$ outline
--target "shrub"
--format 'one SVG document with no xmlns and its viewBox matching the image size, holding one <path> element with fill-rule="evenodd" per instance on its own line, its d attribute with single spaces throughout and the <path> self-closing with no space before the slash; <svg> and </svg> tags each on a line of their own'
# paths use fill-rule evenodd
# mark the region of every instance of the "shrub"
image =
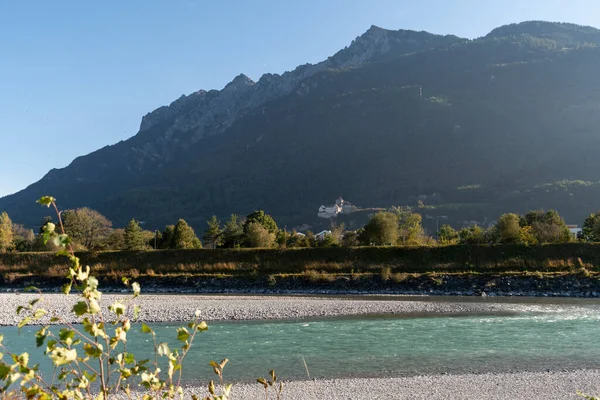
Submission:
<svg viewBox="0 0 600 400">
<path fill-rule="evenodd" d="M 272 247 L 275 241 L 275 234 L 268 231 L 264 226 L 257 222 L 251 222 L 246 225 L 245 231 L 246 233 L 246 243 L 248 247 L 265 248 Z"/>
<path fill-rule="evenodd" d="M 391 270 L 389 267 L 383 267 L 381 271 L 381 279 L 384 281 L 389 281 L 392 275 Z"/>
<path fill-rule="evenodd" d="M 410 276 L 410 274 L 404 273 L 396 273 L 391 276 L 392 281 L 396 283 L 400 283 L 406 281 Z"/>
</svg>

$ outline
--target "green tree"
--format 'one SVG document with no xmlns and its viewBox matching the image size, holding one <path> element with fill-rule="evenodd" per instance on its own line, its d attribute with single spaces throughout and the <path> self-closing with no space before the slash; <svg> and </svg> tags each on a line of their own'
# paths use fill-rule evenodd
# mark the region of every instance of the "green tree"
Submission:
<svg viewBox="0 0 600 400">
<path fill-rule="evenodd" d="M 527 245 L 534 245 L 538 243 L 538 241 L 532 231 L 532 227 L 530 226 L 525 226 L 520 228 L 519 237 L 519 243 Z"/>
<path fill-rule="evenodd" d="M 125 228 L 124 233 L 124 248 L 127 250 L 145 250 L 146 246 L 144 234 L 139 222 L 134 219 L 132 219 Z"/>
<path fill-rule="evenodd" d="M 269 233 L 276 234 L 279 229 L 278 228 L 276 223 L 272 217 L 268 214 L 261 210 L 257 210 L 247 216 L 246 221 L 244 227 L 244 231 L 247 232 L 247 228 L 250 223 L 257 223 L 263 226 Z"/>
<path fill-rule="evenodd" d="M 118 228 L 120 229 L 114 229 L 109 233 L 104 242 L 103 248 L 104 247 L 109 250 L 123 250 L 126 248 L 125 233 L 124 229 Z"/>
<path fill-rule="evenodd" d="M 293 230 L 289 235 L 287 242 L 286 247 L 290 248 L 294 248 L 305 247 L 304 245 L 305 239 L 305 235 L 301 234 L 300 235 L 297 231 Z"/>
<path fill-rule="evenodd" d="M 444 245 L 448 245 L 457 243 L 459 238 L 458 232 L 448 224 L 443 224 L 440 228 L 438 232 L 438 240 L 440 244 Z"/>
<path fill-rule="evenodd" d="M 291 239 L 291 235 L 288 231 L 284 229 L 285 230 L 280 230 L 277 232 L 275 241 L 277 244 L 279 248 L 286 248 L 289 246 Z"/>
<path fill-rule="evenodd" d="M 6 212 L 2 212 L 0 215 L 0 253 L 8 252 L 13 246 L 13 226 L 11 220 Z"/>
<path fill-rule="evenodd" d="M 192 227 L 188 225 L 186 221 L 180 218 L 175 226 L 171 247 L 171 248 L 176 249 L 197 249 L 202 248 L 202 244 L 200 240 L 196 235 Z"/>
<path fill-rule="evenodd" d="M 162 233 L 158 230 L 154 230 L 153 233 L 150 245 L 153 249 L 159 249 L 163 241 L 163 237 Z"/>
<path fill-rule="evenodd" d="M 305 235 L 302 242 L 303 242 L 301 247 L 316 247 L 317 245 L 317 240 L 314 233 L 312 231 L 308 230 Z"/>
<path fill-rule="evenodd" d="M 600 242 L 600 212 L 594 214 L 590 214 L 584 221 L 580 235 L 580 239 L 581 239 L 587 242 Z"/>
<path fill-rule="evenodd" d="M 349 231 L 345 232 L 341 242 L 342 247 L 356 247 L 360 245 L 359 238 L 360 233 L 353 231 Z"/>
<path fill-rule="evenodd" d="M 484 244 L 488 243 L 488 236 L 486 231 L 481 227 L 477 225 L 473 225 L 469 227 L 464 228 L 459 231 L 459 240 L 461 244 Z"/>
<path fill-rule="evenodd" d="M 396 212 L 398 231 L 398 236 L 400 244 L 405 245 L 415 245 L 422 244 L 424 240 L 424 230 L 421 224 L 422 218 L 420 214 L 411 212 L 409 209 L 403 208 L 398 208 Z"/>
<path fill-rule="evenodd" d="M 66 234 L 72 239 L 72 241 L 89 250 L 100 248 L 103 242 L 110 233 L 112 229 L 112 222 L 98 212 L 89 208 L 85 207 L 72 210 L 67 210 L 62 213 L 62 218 Z"/>
<path fill-rule="evenodd" d="M 329 247 L 333 246 L 337 246 L 341 245 L 346 229 L 346 228 L 344 223 L 338 224 L 332 223 L 331 228 L 331 238 L 332 242 L 331 242 Z"/>
<path fill-rule="evenodd" d="M 516 214 L 512 213 L 502 214 L 497 223 L 496 227 L 500 243 L 518 243 L 520 240 L 521 227 L 520 224 L 520 217 Z"/>
<path fill-rule="evenodd" d="M 162 234 L 162 237 L 161 242 L 159 247 L 162 249 L 168 249 L 172 248 L 172 245 L 175 228 L 175 225 L 167 225 L 164 230 Z"/>
<path fill-rule="evenodd" d="M 210 248 L 214 249 L 223 244 L 223 229 L 221 228 L 221 224 L 217 217 L 213 215 L 210 220 L 207 221 L 208 227 L 205 231 L 203 237 L 204 243 L 210 245 Z"/>
<path fill-rule="evenodd" d="M 561 216 L 554 210 L 550 210 L 546 212 L 543 210 L 535 210 L 527 213 L 521 221 L 522 226 L 531 226 L 533 235 L 539 243 L 555 243 L 568 242 L 570 239 L 570 234 L 569 230 Z"/>
<path fill-rule="evenodd" d="M 223 230 L 223 246 L 230 248 L 235 248 L 240 246 L 243 240 L 244 232 L 244 228 L 241 220 L 238 215 L 232 214 L 229 219 L 225 224 Z"/>
<path fill-rule="evenodd" d="M 158 244 L 157 231 L 143 230 L 142 233 L 144 239 L 145 249 L 154 249 L 155 247 L 155 241 L 157 245 Z"/>
<path fill-rule="evenodd" d="M 373 215 L 369 221 L 365 226 L 363 231 L 362 240 L 366 245 L 395 245 L 398 240 L 398 220 L 396 214 L 388 212 L 378 212 L 377 214 Z"/>
<path fill-rule="evenodd" d="M 275 241 L 275 234 L 269 231 L 261 224 L 257 222 L 251 222 L 245 225 L 245 233 L 246 245 L 247 247 L 264 248 L 272 247 Z"/>
<path fill-rule="evenodd" d="M 338 247 L 339 245 L 339 241 L 336 236 L 333 235 L 333 233 L 326 233 L 323 238 L 324 239 L 319 242 L 319 247 Z"/>
<path fill-rule="evenodd" d="M 17 251 L 22 252 L 32 251 L 35 243 L 35 235 L 32 229 L 27 229 L 22 225 L 13 223 L 13 246 Z"/>
</svg>

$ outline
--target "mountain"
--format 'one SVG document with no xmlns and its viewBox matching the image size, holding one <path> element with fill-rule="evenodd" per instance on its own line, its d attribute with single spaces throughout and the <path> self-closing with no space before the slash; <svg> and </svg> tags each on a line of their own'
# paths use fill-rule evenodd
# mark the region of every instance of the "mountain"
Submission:
<svg viewBox="0 0 600 400">
<path fill-rule="evenodd" d="M 55 169 L 21 192 L 0 199 L 0 210 L 7 210 L 14 220 L 34 227 L 48 211 L 38 209 L 33 201 L 44 193 L 57 197 L 64 208 L 87 206 L 97 209 L 121 226 L 132 217 L 145 221 L 148 228 L 160 228 L 182 216 L 198 229 L 204 229 L 206 219 L 214 214 L 224 219 L 232 212 L 245 214 L 255 209 L 264 209 L 273 214 L 281 225 L 318 224 L 316 209 L 341 195 L 361 207 L 379 207 L 420 203 L 428 223 L 443 216 L 454 222 L 494 220 L 502 211 L 557 207 L 569 222 L 577 222 L 600 206 L 595 202 L 600 192 L 600 131 L 600 81 L 596 73 L 600 60 L 600 31 L 591 27 L 534 21 L 497 28 L 482 38 L 471 40 L 404 30 L 392 31 L 373 26 L 341 51 L 318 64 L 306 64 L 282 75 L 264 74 L 256 83 L 242 73 L 221 90 L 197 91 L 143 116 L 139 132 L 133 137 L 74 160 L 67 168 Z"/>
</svg>

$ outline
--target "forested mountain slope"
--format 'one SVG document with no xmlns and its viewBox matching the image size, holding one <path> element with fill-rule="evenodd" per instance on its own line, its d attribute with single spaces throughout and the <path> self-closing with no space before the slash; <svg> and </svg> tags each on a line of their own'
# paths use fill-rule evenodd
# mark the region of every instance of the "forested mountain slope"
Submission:
<svg viewBox="0 0 600 400">
<path fill-rule="evenodd" d="M 303 66 L 283 75 L 265 75 L 256 83 L 241 74 L 221 91 L 198 91 L 144 116 L 139 133 L 130 139 L 79 158 L 64 169 L 50 171 L 43 179 L 17 194 L 0 199 L 0 210 L 7 210 L 15 221 L 34 226 L 45 213 L 34 206 L 35 197 L 52 193 L 64 207 L 92 206 L 122 226 L 131 217 L 144 220 L 149 228 L 159 228 L 181 216 L 200 229 L 212 213 L 224 218 L 231 212 L 244 213 L 263 208 L 289 226 L 315 221 L 317 207 L 341 195 L 363 207 L 384 207 L 425 202 L 424 214 L 449 216 L 453 221 L 493 220 L 501 211 L 556 207 L 570 222 L 600 208 L 600 159 L 597 155 L 600 144 L 600 79 L 597 72 L 600 61 L 600 30 L 568 24 L 530 22 L 497 28 L 484 38 L 471 40 L 406 31 L 389 31 L 375 27 L 323 63 Z"/>
</svg>

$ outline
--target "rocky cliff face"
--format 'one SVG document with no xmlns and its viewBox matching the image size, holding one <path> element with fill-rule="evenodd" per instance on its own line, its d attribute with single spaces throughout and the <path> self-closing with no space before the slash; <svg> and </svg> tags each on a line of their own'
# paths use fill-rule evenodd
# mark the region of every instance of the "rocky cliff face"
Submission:
<svg viewBox="0 0 600 400">
<path fill-rule="evenodd" d="M 235 120 L 249 110 L 286 95 L 298 89 L 303 90 L 302 82 L 316 73 L 330 69 L 348 68 L 357 67 L 375 61 L 381 56 L 391 53 L 398 55 L 414 52 L 462 41 L 460 38 L 451 35 L 443 36 L 405 30 L 393 31 L 372 26 L 366 33 L 356 38 L 351 44 L 323 62 L 299 66 L 293 71 L 282 74 L 265 74 L 256 83 L 242 73 L 220 91 L 213 90 L 208 92 L 201 90 L 187 96 L 183 95 L 168 106 L 161 107 L 143 117 L 140 127 L 140 134 L 163 122 L 170 124 L 160 139 L 173 140 L 181 139 L 176 134 L 183 132 L 189 133 L 179 145 L 184 147 L 205 137 L 220 133 L 231 126 Z"/>
</svg>

